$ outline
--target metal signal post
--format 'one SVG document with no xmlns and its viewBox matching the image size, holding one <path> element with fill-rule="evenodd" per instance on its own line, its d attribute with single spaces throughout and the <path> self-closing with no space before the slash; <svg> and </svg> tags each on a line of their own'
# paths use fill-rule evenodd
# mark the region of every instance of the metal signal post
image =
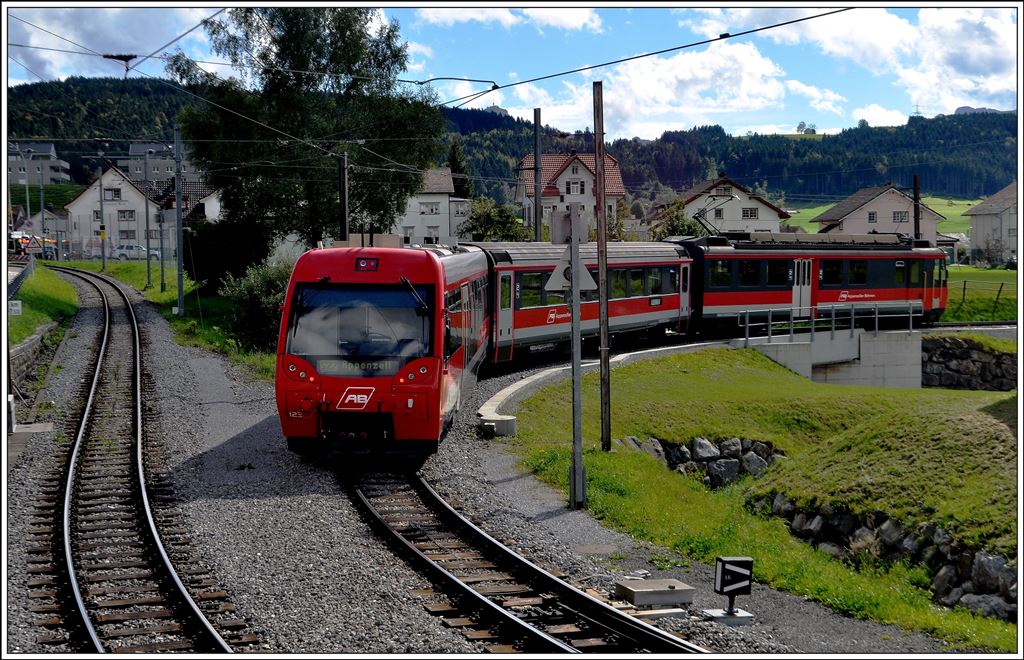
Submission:
<svg viewBox="0 0 1024 660">
<path fill-rule="evenodd" d="M 594 81 L 593 86 L 595 157 L 595 183 L 598 263 L 599 309 L 599 331 L 601 438 L 601 451 L 611 451 L 610 357 L 607 270 L 607 220 L 605 210 L 603 103 L 602 81 Z"/>
</svg>

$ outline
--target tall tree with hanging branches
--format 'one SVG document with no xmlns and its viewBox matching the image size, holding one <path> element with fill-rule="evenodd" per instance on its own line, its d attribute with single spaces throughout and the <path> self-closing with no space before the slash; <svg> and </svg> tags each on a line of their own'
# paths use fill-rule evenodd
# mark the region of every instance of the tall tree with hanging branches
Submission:
<svg viewBox="0 0 1024 660">
<path fill-rule="evenodd" d="M 180 52 L 168 63 L 168 72 L 191 92 L 208 101 L 185 109 L 180 117 L 191 160 L 208 174 L 208 183 L 222 191 L 223 221 L 254 234 L 249 249 L 258 253 L 261 240 L 265 247 L 262 254 L 250 254 L 249 263 L 263 259 L 275 237 L 294 232 L 309 245 L 340 234 L 340 155 L 348 153 L 350 230 L 388 232 L 405 209 L 407 198 L 421 186 L 421 170 L 430 166 L 445 126 L 432 91 L 426 86 L 405 84 L 397 78 L 405 68 L 408 56 L 396 21 L 385 23 L 379 10 L 354 7 L 244 7 L 232 9 L 205 24 L 214 52 L 232 62 L 231 74 L 211 75 Z"/>
</svg>

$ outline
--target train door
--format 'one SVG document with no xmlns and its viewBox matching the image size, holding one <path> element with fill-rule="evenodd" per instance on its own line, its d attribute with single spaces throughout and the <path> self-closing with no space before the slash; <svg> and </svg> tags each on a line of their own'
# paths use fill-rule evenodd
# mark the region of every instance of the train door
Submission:
<svg viewBox="0 0 1024 660">
<path fill-rule="evenodd" d="M 792 305 L 795 317 L 806 317 L 811 315 L 811 287 L 813 271 L 811 259 L 795 259 L 793 263 L 793 280 Z"/>
<path fill-rule="evenodd" d="M 513 309 L 514 301 L 512 272 L 500 272 L 499 278 L 497 314 L 496 362 L 511 360 L 514 337 L 513 332 Z"/>
<path fill-rule="evenodd" d="M 680 272 L 680 317 L 685 320 L 689 318 L 690 314 L 690 265 L 681 265 Z"/>
</svg>

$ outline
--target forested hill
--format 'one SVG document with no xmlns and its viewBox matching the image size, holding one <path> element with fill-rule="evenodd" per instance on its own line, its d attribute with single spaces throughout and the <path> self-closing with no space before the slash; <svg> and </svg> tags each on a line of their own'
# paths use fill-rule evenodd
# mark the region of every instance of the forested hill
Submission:
<svg viewBox="0 0 1024 660">
<path fill-rule="evenodd" d="M 890 182 L 909 188 L 914 174 L 919 174 L 925 194 L 970 198 L 994 193 L 1016 178 L 1016 112 L 949 115 L 932 118 L 912 117 L 905 127 L 856 127 L 834 135 L 766 135 L 728 136 L 719 125 L 667 132 L 655 140 L 617 140 L 607 145 L 607 151 L 619 160 L 628 192 L 649 198 L 684 189 L 714 173 L 723 172 L 743 185 L 778 198 L 783 195 L 792 199 L 845 196 L 862 187 Z M 8 140 L 55 141 L 61 157 L 71 162 L 74 181 L 85 183 L 94 164 L 84 158 L 97 152 L 99 139 L 106 139 L 108 154 L 126 154 L 129 137 L 170 141 L 172 120 L 180 108 L 196 99 L 156 79 L 70 78 L 65 81 L 21 85 L 8 89 Z M 461 141 L 469 168 L 479 178 L 476 191 L 509 202 L 519 160 L 533 150 L 533 123 L 489 111 L 443 108 L 453 138 Z M 543 151 L 593 150 L 593 135 L 588 131 L 572 134 L 545 126 L 542 142 Z M 438 162 L 443 163 L 448 145 L 438 145 Z"/>
</svg>

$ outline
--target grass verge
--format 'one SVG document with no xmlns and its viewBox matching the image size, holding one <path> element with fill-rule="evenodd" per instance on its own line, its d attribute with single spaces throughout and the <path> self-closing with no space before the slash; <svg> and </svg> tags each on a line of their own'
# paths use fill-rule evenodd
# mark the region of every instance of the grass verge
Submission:
<svg viewBox="0 0 1024 660">
<path fill-rule="evenodd" d="M 51 321 L 61 322 L 71 318 L 78 310 L 78 300 L 74 287 L 52 271 L 37 266 L 32 275 L 26 280 L 15 298 L 22 302 L 22 314 L 18 316 L 8 316 L 8 346 L 15 346 L 33 334 L 37 328 Z"/>
<path fill-rule="evenodd" d="M 160 291 L 160 263 L 152 263 L 151 280 L 154 286 L 147 288 L 146 263 L 135 261 L 107 260 L 105 273 L 139 290 L 145 298 L 156 305 L 162 315 L 170 324 L 178 342 L 183 345 L 194 346 L 218 352 L 230 358 L 233 363 L 243 365 L 257 377 L 268 382 L 273 382 L 276 356 L 271 353 L 244 350 L 235 339 L 229 329 L 232 322 L 232 307 L 230 302 L 219 296 L 200 295 L 199 286 L 185 275 L 183 281 L 184 316 L 173 314 L 173 308 L 178 306 L 177 272 L 174 267 L 165 266 L 164 279 L 166 283 L 166 291 Z M 101 266 L 101 260 L 88 260 L 60 264 L 99 273 Z"/>
<path fill-rule="evenodd" d="M 767 439 L 786 452 L 788 459 L 756 481 L 747 478 L 714 493 L 693 479 L 669 471 L 649 457 L 636 453 L 600 453 L 597 375 L 584 377 L 584 432 L 589 508 L 607 524 L 674 551 L 687 558 L 710 562 L 717 555 L 752 555 L 756 580 L 820 602 L 842 613 L 929 633 L 962 647 L 1016 651 L 1016 626 L 964 612 L 937 608 L 930 601 L 928 573 L 922 568 L 870 562 L 858 571 L 791 537 L 784 522 L 748 513 L 746 501 L 780 491 L 800 504 L 827 503 L 848 507 L 854 514 L 880 509 L 910 525 L 923 520 L 942 520 L 961 539 L 1016 557 L 1016 443 L 1008 425 L 1015 423 L 1016 394 L 929 390 L 900 392 L 879 388 L 820 385 L 801 379 L 753 351 L 712 350 L 637 363 L 615 369 L 612 382 L 613 434 L 686 441 L 695 436 Z M 519 435 L 510 442 L 526 468 L 550 483 L 566 491 L 571 441 L 569 382 L 545 388 L 519 408 Z M 671 387 L 651 387 L 649 383 L 671 383 Z"/>
</svg>

